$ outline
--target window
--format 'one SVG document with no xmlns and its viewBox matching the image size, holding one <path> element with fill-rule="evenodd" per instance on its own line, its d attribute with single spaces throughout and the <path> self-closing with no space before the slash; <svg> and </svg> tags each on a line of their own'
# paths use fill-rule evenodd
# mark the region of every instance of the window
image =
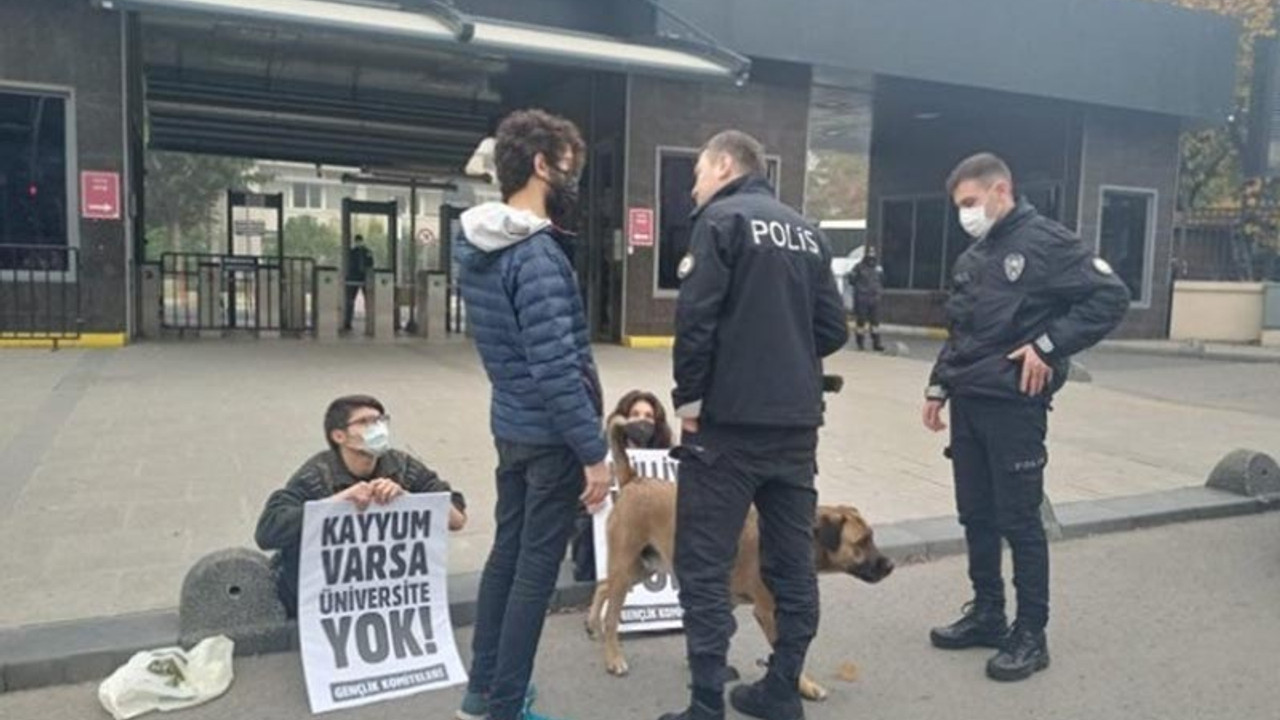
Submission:
<svg viewBox="0 0 1280 720">
<path fill-rule="evenodd" d="M 61 248 L 72 244 L 69 219 L 75 211 L 74 198 L 68 198 L 69 173 L 68 160 L 68 100 L 64 97 L 50 94 L 4 91 L 0 93 L 0 245 L 37 245 Z M 24 268 L 60 269 L 66 259 L 64 251 L 10 248 L 0 252 L 0 269 Z"/>
<path fill-rule="evenodd" d="M 291 205 L 294 209 L 324 209 L 324 189 L 321 185 L 305 183 L 293 183 Z"/>
<path fill-rule="evenodd" d="M 943 194 L 913 198 L 887 199 L 882 202 L 881 230 L 882 260 L 887 287 L 896 289 L 941 290 L 949 286 L 948 276 L 955 260 L 967 245 L 967 238 L 959 226 L 954 208 Z"/>
<path fill-rule="evenodd" d="M 869 155 L 873 101 L 870 93 L 851 88 L 815 83 L 811 91 L 811 101 L 809 109 L 807 169 L 804 214 L 817 220 L 845 220 L 865 218 L 869 170 Z"/>
<path fill-rule="evenodd" d="M 692 229 L 691 216 L 695 208 L 691 193 L 694 182 L 694 168 L 699 153 L 692 149 L 659 149 L 657 190 L 658 198 L 657 218 L 658 230 L 656 261 L 656 286 L 658 291 L 674 292 L 679 290 L 678 266 L 682 258 L 688 253 Z M 766 174 L 776 191 L 780 170 L 780 160 L 775 156 L 766 157 Z"/>
<path fill-rule="evenodd" d="M 1133 304 L 1150 304 L 1150 285 L 1154 227 L 1155 192 L 1150 190 L 1113 188 L 1103 187 L 1101 191 L 1101 203 L 1098 246 L 1099 255 L 1108 262 L 1130 290 Z"/>
</svg>

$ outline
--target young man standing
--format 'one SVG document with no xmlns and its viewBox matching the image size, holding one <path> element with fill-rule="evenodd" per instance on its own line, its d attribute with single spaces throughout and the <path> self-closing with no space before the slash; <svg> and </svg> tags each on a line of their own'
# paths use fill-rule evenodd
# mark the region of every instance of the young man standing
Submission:
<svg viewBox="0 0 1280 720">
<path fill-rule="evenodd" d="M 356 395 L 341 397 L 332 402 L 325 413 L 324 430 L 330 449 L 313 456 L 291 478 L 285 487 L 274 492 L 267 501 L 257 526 L 256 542 L 263 551 L 279 551 L 275 557 L 280 595 L 290 617 L 296 616 L 300 549 L 305 502 L 332 497 L 349 501 L 362 510 L 375 503 L 385 505 L 404 493 L 452 492 L 453 504 L 449 520 L 449 530 L 460 530 L 466 523 L 465 500 L 423 463 L 408 454 L 391 448 L 388 417 L 382 404 L 371 396 Z"/>
<path fill-rule="evenodd" d="M 458 718 L 466 719 L 516 720 L 522 713 L 545 616 L 580 502 L 594 508 L 604 500 L 610 484 L 602 426 L 601 390 L 592 354 L 581 296 L 569 256 L 567 226 L 572 224 L 585 146 L 573 123 L 537 110 L 516 112 L 501 123 L 495 139 L 495 165 L 503 201 L 475 207 L 462 215 L 463 236 L 457 239 L 461 289 L 476 344 L 492 386 L 491 427 L 498 454 L 496 532 L 479 591 L 470 682 Z"/>
<path fill-rule="evenodd" d="M 951 441 L 948 453 L 953 465 L 959 519 L 965 530 L 974 598 L 959 621 L 931 632 L 932 645 L 945 649 L 988 647 L 1000 650 L 987 664 L 987 676 L 1000 681 L 1022 680 L 1050 665 L 1045 630 L 1049 617 L 1049 556 L 1040 510 L 1044 497 L 1047 415 L 1053 395 L 1066 382 L 1071 356 L 1099 342 L 1120 323 L 1130 303 L 1130 293 L 1108 265 L 1066 227 L 1040 215 L 1031 204 L 1016 199 L 1012 173 L 997 156 L 985 153 L 963 160 L 948 179 L 947 190 L 959 211 L 959 222 L 975 241 L 955 262 L 952 293 L 947 305 L 950 333 L 931 375 L 923 411 L 924 426 L 936 433 L 947 428 L 940 415 L 950 401 Z M 1002 537 L 1012 549 L 1018 615 L 1012 629 L 1007 626 L 1001 563 Z"/>
</svg>

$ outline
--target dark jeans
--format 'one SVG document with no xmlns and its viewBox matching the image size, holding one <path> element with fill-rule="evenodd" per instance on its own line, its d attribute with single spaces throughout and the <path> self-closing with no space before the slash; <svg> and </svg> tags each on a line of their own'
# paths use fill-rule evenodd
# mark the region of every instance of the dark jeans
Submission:
<svg viewBox="0 0 1280 720">
<path fill-rule="evenodd" d="M 729 584 L 743 526 L 753 502 L 758 512 L 762 577 L 776 600 L 777 639 L 770 662 L 770 672 L 782 676 L 795 689 L 809 645 L 817 630 L 819 607 L 813 552 L 816 493 L 814 485 L 817 434 L 815 429 L 752 428 L 707 426 L 674 452 L 681 461 L 679 468 L 675 559 L 693 687 L 720 693 L 724 686 L 727 649 L 735 628 Z"/>
<path fill-rule="evenodd" d="M 1046 462 L 1047 408 L 1044 404 L 958 397 L 952 400 L 950 457 L 953 463 L 958 511 L 968 544 L 969 573 L 977 604 L 1003 609 L 1005 602 L 1001 565 L 1001 537 L 1007 541 L 1012 551 L 1018 622 L 1033 629 L 1044 629 L 1048 619 L 1049 583 L 1048 547 L 1040 512 L 1044 494 L 1044 469 Z"/>
<path fill-rule="evenodd" d="M 496 536 L 483 573 L 478 597 L 469 691 L 489 695 L 491 720 L 513 720 L 518 717 L 531 676 L 544 621 L 574 522 L 585 481 L 582 465 L 568 446 L 535 446 L 496 440 L 499 462 L 497 473 Z"/>
<path fill-rule="evenodd" d="M 578 516 L 575 520 L 570 552 L 573 568 L 573 574 L 575 582 L 594 582 L 596 578 L 596 563 L 594 545 L 594 517 L 584 508 L 580 508 Z"/>
<path fill-rule="evenodd" d="M 360 295 L 364 294 L 364 281 L 358 281 L 348 280 L 345 286 L 345 300 L 343 329 L 348 330 L 352 329 L 353 319 L 356 297 Z"/>
</svg>

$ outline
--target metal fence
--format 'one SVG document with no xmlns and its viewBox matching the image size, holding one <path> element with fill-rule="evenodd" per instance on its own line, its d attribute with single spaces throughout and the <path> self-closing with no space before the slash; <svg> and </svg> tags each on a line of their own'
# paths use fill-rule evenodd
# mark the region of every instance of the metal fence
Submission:
<svg viewBox="0 0 1280 720">
<path fill-rule="evenodd" d="M 1280 280 L 1280 206 L 1248 209 L 1200 210 L 1180 215 L 1176 226 L 1173 257 L 1175 274 L 1181 279 L 1220 281 L 1247 281 Z"/>
<path fill-rule="evenodd" d="M 21 339 L 50 340 L 55 342 L 80 338 L 82 329 L 79 248 L 33 244 L 2 244 L 0 248 L 0 339 Z"/>
<path fill-rule="evenodd" d="M 316 277 L 314 259 L 301 257 L 266 257 L 192 253 L 165 253 L 161 258 L 161 326 L 167 330 L 273 331 L 306 333 L 314 330 Z"/>
</svg>

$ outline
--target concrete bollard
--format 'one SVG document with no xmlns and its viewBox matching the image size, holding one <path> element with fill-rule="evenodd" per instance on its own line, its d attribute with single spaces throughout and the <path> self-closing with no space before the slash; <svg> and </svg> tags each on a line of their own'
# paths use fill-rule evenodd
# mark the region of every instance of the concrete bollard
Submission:
<svg viewBox="0 0 1280 720">
<path fill-rule="evenodd" d="M 1227 454 L 1215 467 L 1206 483 L 1208 487 L 1248 497 L 1280 496 L 1280 467 L 1274 459 L 1264 453 L 1246 449 L 1237 449 Z"/>
<path fill-rule="evenodd" d="M 293 631 L 287 621 L 285 608 L 278 595 L 275 574 L 268 557 L 256 551 L 244 548 L 236 548 L 214 552 L 200 559 L 188 573 L 183 583 L 179 611 L 180 637 L 183 645 L 189 645 L 212 635 L 225 634 L 237 642 L 237 653 L 250 654 L 287 649 L 292 642 Z"/>
</svg>

